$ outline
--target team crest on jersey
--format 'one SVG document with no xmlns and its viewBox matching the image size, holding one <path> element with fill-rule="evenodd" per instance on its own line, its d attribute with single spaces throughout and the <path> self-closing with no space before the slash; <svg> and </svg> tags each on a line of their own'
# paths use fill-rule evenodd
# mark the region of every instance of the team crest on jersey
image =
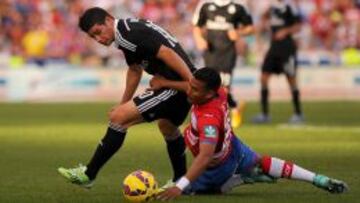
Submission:
<svg viewBox="0 0 360 203">
<path fill-rule="evenodd" d="M 216 138 L 217 134 L 218 134 L 217 131 L 216 127 L 212 125 L 205 125 L 204 128 L 205 137 L 208 138 Z"/>
<path fill-rule="evenodd" d="M 209 11 L 215 11 L 216 10 L 216 6 L 214 5 L 210 5 L 208 8 Z"/>
<path fill-rule="evenodd" d="M 234 14 L 236 11 L 236 7 L 234 5 L 230 5 L 227 10 L 229 14 Z"/>
</svg>

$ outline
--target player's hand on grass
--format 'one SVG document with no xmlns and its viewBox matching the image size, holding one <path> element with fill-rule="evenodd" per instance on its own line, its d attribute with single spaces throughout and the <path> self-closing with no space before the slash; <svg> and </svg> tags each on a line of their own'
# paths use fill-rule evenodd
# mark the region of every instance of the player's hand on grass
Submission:
<svg viewBox="0 0 360 203">
<path fill-rule="evenodd" d="M 157 199 L 163 201 L 167 201 L 172 200 L 180 196 L 181 196 L 182 192 L 182 190 L 175 186 L 172 187 L 165 189 L 166 190 L 162 192 L 157 195 Z"/>
</svg>

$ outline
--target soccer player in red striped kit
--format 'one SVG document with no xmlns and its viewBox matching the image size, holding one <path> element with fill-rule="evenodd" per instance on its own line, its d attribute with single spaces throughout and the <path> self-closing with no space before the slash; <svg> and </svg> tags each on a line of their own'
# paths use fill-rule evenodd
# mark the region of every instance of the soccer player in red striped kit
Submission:
<svg viewBox="0 0 360 203">
<path fill-rule="evenodd" d="M 229 191 L 233 188 L 242 184 L 248 184 L 260 182 L 275 183 L 277 179 L 282 178 L 305 181 L 331 193 L 342 193 L 347 190 L 347 186 L 345 182 L 322 175 L 318 174 L 293 163 L 271 156 L 258 154 L 240 140 L 234 133 L 230 123 L 229 112 L 226 95 L 226 91 L 220 87 L 221 81 L 219 74 L 214 70 L 210 68 L 202 68 L 193 73 L 194 77 L 191 79 L 187 88 L 184 86 L 182 91 L 187 91 L 188 99 L 193 105 L 191 111 L 191 122 L 184 132 L 185 141 L 188 148 L 192 153 L 194 158 L 190 167 L 186 174 L 175 183 L 169 186 L 157 196 L 162 200 L 170 200 L 183 194 L 218 193 L 225 193 Z M 155 84 L 159 87 L 163 86 L 165 87 L 172 82 L 165 79 L 158 78 L 152 79 L 151 84 Z"/>
</svg>

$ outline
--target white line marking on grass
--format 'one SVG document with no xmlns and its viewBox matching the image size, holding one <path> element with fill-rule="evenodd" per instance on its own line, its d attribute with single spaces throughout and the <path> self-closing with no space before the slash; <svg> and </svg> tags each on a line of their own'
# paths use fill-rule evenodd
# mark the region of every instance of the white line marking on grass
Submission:
<svg viewBox="0 0 360 203">
<path fill-rule="evenodd" d="M 349 132 L 360 133 L 360 127 L 356 127 L 350 126 L 347 127 L 343 126 L 329 126 L 323 125 L 319 126 L 309 125 L 293 125 L 285 124 L 281 124 L 276 127 L 280 129 L 292 130 L 311 131 L 315 131 L 322 132 L 326 131 L 341 132 Z"/>
</svg>

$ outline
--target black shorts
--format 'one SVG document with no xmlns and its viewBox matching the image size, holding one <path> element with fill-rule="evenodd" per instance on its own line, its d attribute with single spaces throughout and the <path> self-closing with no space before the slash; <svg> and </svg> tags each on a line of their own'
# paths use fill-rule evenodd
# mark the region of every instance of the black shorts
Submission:
<svg viewBox="0 0 360 203">
<path fill-rule="evenodd" d="M 265 57 L 264 62 L 262 68 L 262 72 L 273 73 L 278 74 L 283 73 L 287 75 L 287 76 L 291 76 L 295 77 L 296 76 L 297 64 L 296 60 L 297 46 L 295 42 L 292 38 L 286 38 L 286 39 L 279 41 L 272 41 L 270 45 L 270 48 Z"/>
<path fill-rule="evenodd" d="M 176 90 L 170 89 L 160 89 L 162 90 L 150 91 L 146 91 L 133 99 L 134 103 L 136 104 L 137 108 L 145 120 L 149 122 L 159 119 L 166 119 L 171 121 L 174 125 L 178 126 L 182 124 L 186 118 L 191 106 L 190 102 L 187 99 L 187 95 L 184 93 Z"/>
<path fill-rule="evenodd" d="M 264 72 L 278 74 L 284 73 L 286 75 L 295 77 L 296 75 L 297 66 L 296 57 L 296 53 L 295 51 L 282 53 L 279 51 L 276 52 L 271 50 L 266 54 L 262 68 L 262 72 Z"/>
</svg>

